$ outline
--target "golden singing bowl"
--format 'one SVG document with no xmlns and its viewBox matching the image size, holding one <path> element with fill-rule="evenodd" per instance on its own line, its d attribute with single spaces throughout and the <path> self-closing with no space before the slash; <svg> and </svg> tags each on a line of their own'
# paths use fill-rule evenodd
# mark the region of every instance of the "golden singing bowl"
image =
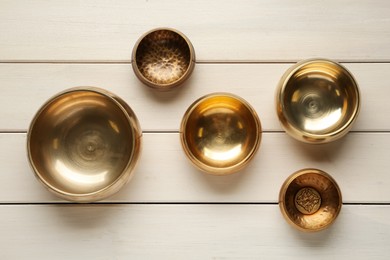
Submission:
<svg viewBox="0 0 390 260">
<path fill-rule="evenodd" d="M 293 226 L 303 231 L 319 231 L 329 226 L 337 218 L 342 206 L 342 198 L 340 190 L 336 182 L 329 174 L 317 169 L 304 169 L 294 173 L 286 179 L 280 190 L 279 199 L 279 205 L 282 213 L 286 220 Z"/>
<path fill-rule="evenodd" d="M 258 149 L 261 139 L 261 126 L 260 121 L 255 111 L 246 101 L 239 97 L 228 93 L 213 93 L 205 96 L 195 101 L 184 114 L 181 125 L 180 134 L 182 147 L 188 157 L 195 167 L 207 173 L 218 175 L 223 175 L 236 172 L 243 168 L 253 157 Z"/>
<path fill-rule="evenodd" d="M 142 133 L 137 119 L 133 111 L 124 101 L 107 91 L 96 88 L 73 88 L 59 94 L 52 98 L 43 105 L 32 120 L 28 133 L 27 142 L 28 158 L 37 178 L 51 191 L 58 196 L 67 200 L 78 202 L 89 202 L 103 199 L 117 192 L 130 178 L 139 157 Z"/>
<path fill-rule="evenodd" d="M 159 28 L 150 31 L 143 35 L 136 43 L 132 54 L 132 67 L 137 77 L 146 85 L 157 90 L 166 91 L 173 89 L 183 83 L 191 74 L 195 65 L 195 54 L 193 46 L 187 37 L 179 31 L 168 28 Z"/>
<path fill-rule="evenodd" d="M 360 105 L 358 85 L 350 72 L 338 63 L 329 60 L 321 59 L 314 59 L 301 62 L 289 69 L 284 75 L 278 85 L 276 99 L 277 113 L 280 121 L 283 127 L 288 134 L 298 140 L 309 143 L 326 143 L 340 138 L 346 134 L 350 129 L 358 114 Z"/>
</svg>

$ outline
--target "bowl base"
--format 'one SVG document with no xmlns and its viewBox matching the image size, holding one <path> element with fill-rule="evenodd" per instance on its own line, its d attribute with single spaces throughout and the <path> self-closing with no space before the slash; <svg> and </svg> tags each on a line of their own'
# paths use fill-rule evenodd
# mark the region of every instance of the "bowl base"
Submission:
<svg viewBox="0 0 390 260">
<path fill-rule="evenodd" d="M 316 189 L 309 187 L 305 187 L 301 189 L 300 189 L 295 196 L 295 205 L 299 212 L 303 214 L 313 214 L 318 211 L 321 205 L 321 197 L 319 193 Z"/>
</svg>

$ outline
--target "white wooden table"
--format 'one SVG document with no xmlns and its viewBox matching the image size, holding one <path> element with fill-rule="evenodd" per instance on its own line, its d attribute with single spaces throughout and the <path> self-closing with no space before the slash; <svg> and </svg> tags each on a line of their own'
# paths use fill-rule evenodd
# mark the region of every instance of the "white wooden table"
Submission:
<svg viewBox="0 0 390 260">
<path fill-rule="evenodd" d="M 366 0 L 342 1 L 229 1 L 225 0 L 175 1 L 82 1 L 72 0 L 50 1 L 0 0 L 0 259 L 288 259 L 317 258 L 390 259 L 390 85 L 390 2 Z M 33 115 L 46 100 L 58 92 L 74 86 L 97 86 L 109 90 L 123 98 L 137 114 L 144 132 L 142 157 L 133 180 L 117 194 L 103 202 L 80 205 L 65 202 L 53 196 L 36 181 L 28 164 L 26 154 L 26 132 Z M 302 144 L 287 136 L 281 129 L 274 110 L 274 93 L 278 80 L 288 67 L 301 59 L 322 57 L 339 61 L 354 74 L 360 86 L 362 101 L 361 113 L 352 131 L 339 142 L 318 146 Z M 210 176 L 199 172 L 188 162 L 180 146 L 178 130 L 183 113 L 194 100 L 205 94 L 218 91 L 232 92 L 246 99 L 258 111 L 264 130 L 260 150 L 249 166 L 240 173 L 224 177 Z M 163 26 L 173 27 L 183 32 L 193 42 L 198 62 L 192 76 L 178 92 L 157 93 L 143 86 L 134 75 L 130 62 L 132 48 L 136 40 L 147 30 Z M 345 204 L 337 221 L 327 230 L 312 234 L 301 233 L 288 225 L 284 220 L 277 205 L 280 186 L 290 173 L 305 167 L 319 168 L 331 174 L 339 182 Z"/>
</svg>

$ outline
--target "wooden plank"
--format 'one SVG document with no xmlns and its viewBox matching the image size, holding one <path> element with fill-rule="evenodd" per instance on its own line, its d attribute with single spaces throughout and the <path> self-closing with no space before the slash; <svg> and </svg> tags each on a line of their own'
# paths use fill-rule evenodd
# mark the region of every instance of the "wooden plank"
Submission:
<svg viewBox="0 0 390 260">
<path fill-rule="evenodd" d="M 178 134 L 144 134 L 143 139 L 144 145 L 140 162 L 132 181 L 117 194 L 106 201 L 113 202 L 268 202 L 277 203 L 280 186 L 288 176 L 297 170 L 309 167 L 319 168 L 329 173 L 337 180 L 343 195 L 344 202 L 363 203 L 390 203 L 390 178 L 388 171 L 390 164 L 388 157 L 388 148 L 390 144 L 390 133 L 351 133 L 339 142 L 327 145 L 315 146 L 302 144 L 281 133 L 265 133 L 258 153 L 251 163 L 241 172 L 227 176 L 213 176 L 204 174 L 195 169 L 186 158 L 181 147 Z M 25 134 L 0 134 L 0 170 L 1 174 L 0 189 L 0 203 L 31 203 L 60 201 L 36 181 L 27 161 L 25 149 Z"/>
<path fill-rule="evenodd" d="M 97 86 L 108 89 L 124 99 L 134 110 L 140 121 L 143 130 L 152 131 L 177 131 L 182 117 L 189 105 L 199 97 L 212 92 L 230 92 L 241 96 L 251 103 L 259 115 L 265 131 L 277 131 L 281 130 L 276 114 L 274 100 L 276 86 L 281 76 L 293 64 L 197 64 L 193 75 L 182 88 L 176 91 L 167 93 L 158 93 L 142 85 L 132 71 L 130 64 L 0 64 L 0 87 L 2 92 L 0 96 L 0 130 L 7 131 L 11 130 L 26 131 L 33 116 L 42 104 L 52 96 L 65 89 L 76 86 Z M 360 87 L 362 99 L 361 112 L 353 130 L 362 131 L 390 131 L 390 123 L 387 116 L 390 112 L 390 103 L 386 101 L 390 94 L 390 90 L 387 86 L 386 76 L 390 73 L 390 63 L 378 64 L 351 64 L 346 65 L 356 77 Z"/>
<path fill-rule="evenodd" d="M 44 1 L 11 1 L 3 0 L 0 4 L 0 60 L 17 61 L 35 61 L 39 60 L 62 61 L 129 61 L 134 43 L 145 32 L 156 27 L 167 26 L 179 29 L 188 36 L 193 43 L 199 61 L 219 60 L 228 61 L 293 61 L 318 56 L 341 60 L 368 61 L 390 61 L 390 21 L 388 17 L 390 10 L 390 3 L 386 1 L 361 0 L 357 1 L 333 1 L 322 2 L 302 0 L 292 2 L 286 1 L 263 1 L 247 0 L 238 2 L 217 0 L 212 2 L 206 0 L 196 1 L 128 1 L 124 0 L 112 2 L 108 0 L 90 1 L 65 0 L 52 2 Z"/>
<path fill-rule="evenodd" d="M 329 229 L 316 233 L 303 233 L 292 228 L 283 219 L 276 205 L 100 205 L 60 206 L 0 206 L 2 236 L 0 236 L 0 242 L 3 246 L 0 255 L 2 259 L 129 259 L 211 259 L 258 259 L 262 258 L 273 259 L 301 259 L 309 256 L 318 259 L 344 258 L 363 259 L 388 259 L 390 255 L 388 244 L 390 237 L 390 206 L 344 206 L 336 222 Z"/>
<path fill-rule="evenodd" d="M 388 118 L 390 105 L 387 99 L 390 93 L 386 79 L 390 72 L 390 2 L 381 0 L 331 1 L 324 3 L 306 0 L 288 1 L 243 0 L 238 2 L 217 0 L 182 1 L 70 0 L 46 1 L 0 0 L 0 231 L 0 259 L 296 259 L 312 257 L 318 259 L 390 259 L 390 183 L 389 170 L 390 122 Z M 139 117 L 144 133 L 144 149 L 134 179 L 117 194 L 100 204 L 70 205 L 52 195 L 35 180 L 26 158 L 26 131 L 35 111 L 51 96 L 69 87 L 87 85 L 100 86 L 117 94 L 130 104 Z M 323 57 L 342 61 L 357 78 L 362 94 L 362 110 L 352 132 L 340 141 L 329 145 L 313 146 L 298 143 L 282 133 L 274 109 L 275 88 L 280 77 L 293 62 L 312 57 Z M 184 111 L 198 97 L 216 91 L 232 92 L 248 100 L 259 114 L 265 131 L 259 153 L 244 171 L 230 176 L 218 177 L 204 174 L 194 169 L 182 152 L 177 131 Z M 156 93 L 143 86 L 135 77 L 130 64 L 132 48 L 139 36 L 148 30 L 160 26 L 174 27 L 186 34 L 194 45 L 198 61 L 193 76 L 178 92 Z M 328 172 L 339 182 L 345 204 L 337 221 L 330 229 L 314 234 L 299 233 L 284 221 L 276 204 L 280 187 L 286 177 L 294 171 L 306 167 L 316 167 Z"/>
</svg>

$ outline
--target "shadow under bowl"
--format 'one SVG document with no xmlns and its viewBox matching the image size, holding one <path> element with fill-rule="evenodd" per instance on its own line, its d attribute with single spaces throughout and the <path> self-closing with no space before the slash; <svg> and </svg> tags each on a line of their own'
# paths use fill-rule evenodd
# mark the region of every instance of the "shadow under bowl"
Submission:
<svg viewBox="0 0 390 260">
<path fill-rule="evenodd" d="M 309 143 L 327 143 L 338 139 L 345 135 L 350 129 L 358 114 L 360 106 L 360 97 L 357 83 L 350 72 L 346 68 L 335 62 L 323 59 L 314 59 L 300 62 L 288 70 L 284 75 L 278 85 L 276 97 L 277 114 L 283 127 L 288 134 L 297 140 Z"/>
<path fill-rule="evenodd" d="M 342 206 L 342 198 L 340 190 L 336 182 L 329 174 L 317 169 L 304 169 L 294 173 L 286 179 L 280 190 L 279 199 L 279 205 L 282 213 L 287 222 L 296 228 L 302 231 L 318 231 L 327 228 L 337 218 Z"/>
<path fill-rule="evenodd" d="M 38 179 L 52 192 L 64 199 L 77 202 L 89 202 L 103 199 L 117 192 L 130 178 L 139 157 L 142 133 L 137 118 L 129 106 L 122 100 L 107 91 L 96 88 L 73 88 L 59 94 L 47 101 L 37 113 L 31 123 L 28 133 L 27 144 L 29 161 Z"/>
<path fill-rule="evenodd" d="M 260 121 L 255 111 L 246 101 L 235 95 L 226 93 L 213 93 L 205 96 L 197 100 L 188 108 L 183 117 L 180 130 L 181 144 L 187 156 L 195 167 L 207 173 L 218 175 L 224 175 L 233 173 L 239 171 L 251 160 L 258 149 L 261 139 L 261 126 Z"/>
<path fill-rule="evenodd" d="M 148 32 L 141 37 L 135 45 L 132 56 L 132 66 L 136 75 L 143 83 L 152 88 L 161 91 L 167 91 L 179 86 L 191 75 L 195 65 L 195 54 L 194 49 L 188 38 L 183 34 L 176 30 L 168 28 L 158 28 Z"/>
</svg>

